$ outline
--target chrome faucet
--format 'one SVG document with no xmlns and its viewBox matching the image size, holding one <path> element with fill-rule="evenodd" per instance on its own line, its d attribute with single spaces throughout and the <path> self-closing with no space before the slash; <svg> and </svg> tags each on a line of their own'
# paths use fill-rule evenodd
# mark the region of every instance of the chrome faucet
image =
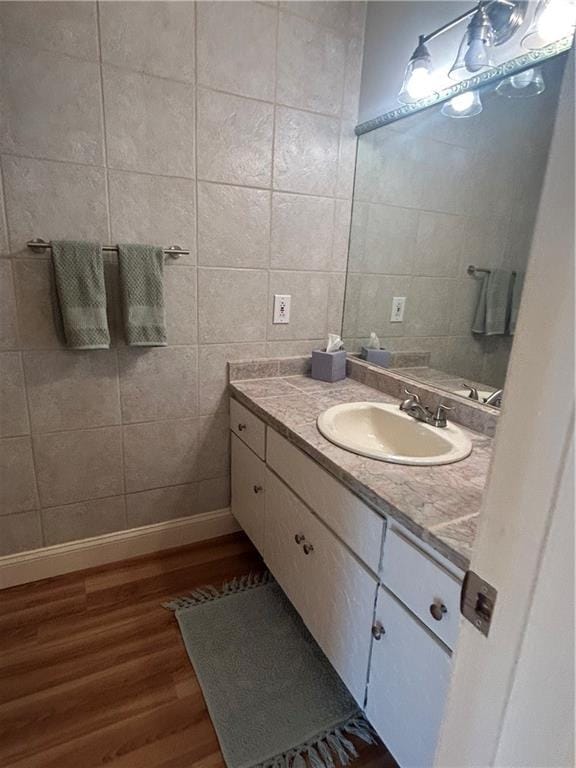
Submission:
<svg viewBox="0 0 576 768">
<path fill-rule="evenodd" d="M 490 405 L 497 407 L 501 407 L 502 400 L 503 394 L 503 389 L 498 389 L 486 398 L 484 399 L 484 403 Z"/>
<path fill-rule="evenodd" d="M 404 389 L 405 394 L 409 396 L 400 405 L 400 410 L 405 412 L 416 420 L 438 428 L 445 428 L 447 425 L 446 412 L 453 409 L 440 403 L 434 412 L 422 405 L 420 398 L 417 394 Z"/>
</svg>

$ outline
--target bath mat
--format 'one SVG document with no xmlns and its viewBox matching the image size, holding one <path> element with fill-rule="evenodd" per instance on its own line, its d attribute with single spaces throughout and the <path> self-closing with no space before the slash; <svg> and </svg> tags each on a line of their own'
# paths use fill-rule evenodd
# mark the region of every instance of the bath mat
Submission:
<svg viewBox="0 0 576 768">
<path fill-rule="evenodd" d="M 348 736 L 355 735 L 369 744 L 375 741 L 370 727 L 358 707 L 278 585 L 268 573 L 232 580 L 219 590 L 207 586 L 164 605 L 175 612 L 188 654 L 200 683 L 228 768 L 307 768 L 332 768 L 349 765 L 357 753 Z"/>
</svg>

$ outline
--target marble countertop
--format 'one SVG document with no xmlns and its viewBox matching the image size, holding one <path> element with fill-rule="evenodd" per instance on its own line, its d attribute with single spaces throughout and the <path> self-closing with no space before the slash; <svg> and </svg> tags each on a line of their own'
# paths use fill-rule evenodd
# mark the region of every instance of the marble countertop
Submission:
<svg viewBox="0 0 576 768">
<path fill-rule="evenodd" d="M 333 384 L 321 382 L 304 375 L 234 381 L 229 384 L 232 396 L 315 460 L 379 513 L 394 518 L 464 571 L 468 568 L 491 455 L 492 438 L 464 429 L 473 441 L 473 451 L 468 458 L 456 463 L 442 466 L 420 467 L 393 464 L 362 457 L 342 449 L 326 440 L 317 430 L 316 419 L 327 407 L 342 403 L 368 400 L 398 404 L 398 399 L 348 378 Z"/>
</svg>

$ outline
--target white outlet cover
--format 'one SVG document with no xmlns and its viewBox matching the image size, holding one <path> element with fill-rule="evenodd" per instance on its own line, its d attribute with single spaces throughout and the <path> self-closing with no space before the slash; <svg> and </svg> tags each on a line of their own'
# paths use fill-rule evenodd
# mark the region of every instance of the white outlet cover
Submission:
<svg viewBox="0 0 576 768">
<path fill-rule="evenodd" d="M 290 321 L 290 317 L 291 295 L 281 295 L 275 294 L 274 297 L 273 320 L 273 324 L 288 324 Z"/>
<path fill-rule="evenodd" d="M 406 297 L 393 297 L 392 302 L 392 309 L 390 318 L 390 322 L 403 322 L 406 301 Z"/>
</svg>

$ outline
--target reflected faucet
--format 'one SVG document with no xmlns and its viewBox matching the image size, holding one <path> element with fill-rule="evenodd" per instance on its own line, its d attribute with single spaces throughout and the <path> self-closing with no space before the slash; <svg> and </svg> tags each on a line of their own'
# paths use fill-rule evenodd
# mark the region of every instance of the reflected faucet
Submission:
<svg viewBox="0 0 576 768">
<path fill-rule="evenodd" d="M 498 389 L 486 398 L 484 399 L 484 403 L 490 405 L 497 407 L 501 407 L 502 400 L 503 394 L 503 389 Z"/>
</svg>

